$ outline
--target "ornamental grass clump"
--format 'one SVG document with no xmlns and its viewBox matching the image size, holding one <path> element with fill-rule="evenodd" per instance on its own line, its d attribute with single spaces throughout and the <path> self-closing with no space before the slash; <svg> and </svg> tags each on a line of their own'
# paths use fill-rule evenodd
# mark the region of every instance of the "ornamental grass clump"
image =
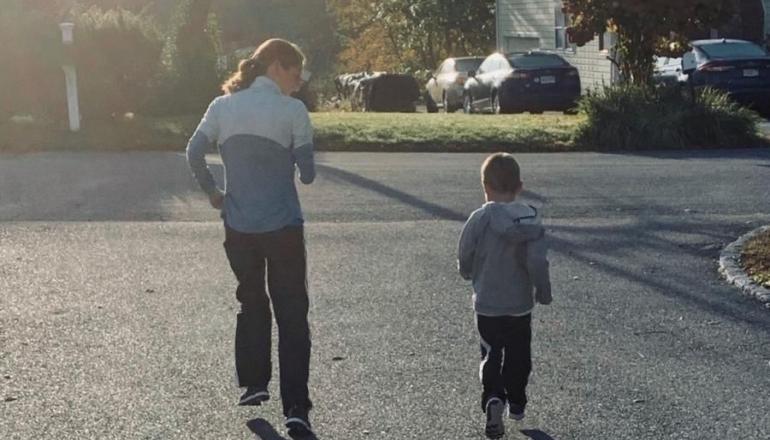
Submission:
<svg viewBox="0 0 770 440">
<path fill-rule="evenodd" d="M 595 93 L 590 93 L 581 99 L 578 109 L 587 116 L 575 132 L 575 143 L 586 148 L 604 150 L 631 149 L 635 150 L 652 149 L 702 148 L 737 148 L 755 146 L 762 142 L 757 134 L 758 115 L 753 111 L 741 106 L 732 100 L 723 92 L 708 88 L 692 94 L 678 86 L 654 87 L 625 84 L 606 87 Z"/>
</svg>

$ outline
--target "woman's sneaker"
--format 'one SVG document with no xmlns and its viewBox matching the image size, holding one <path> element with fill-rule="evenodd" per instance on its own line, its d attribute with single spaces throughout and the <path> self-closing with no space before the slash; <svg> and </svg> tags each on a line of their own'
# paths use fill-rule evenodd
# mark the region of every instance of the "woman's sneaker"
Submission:
<svg viewBox="0 0 770 440">
<path fill-rule="evenodd" d="M 486 405 L 486 422 L 485 433 L 488 438 L 493 439 L 497 439 L 502 438 L 505 432 L 503 420 L 503 415 L 505 408 L 505 406 L 501 399 L 497 398 L 490 398 Z"/>
<path fill-rule="evenodd" d="M 243 394 L 240 399 L 238 405 L 241 406 L 259 406 L 270 398 L 269 393 L 265 390 L 261 388 L 254 386 L 249 386 Z"/>
<path fill-rule="evenodd" d="M 293 439 L 316 439 L 309 421 L 308 410 L 300 407 L 292 407 L 287 414 L 285 425 L 288 430 L 288 435 Z"/>
<path fill-rule="evenodd" d="M 525 415 L 525 410 L 523 406 L 513 403 L 509 403 L 509 418 L 514 420 L 519 421 L 523 419 Z"/>
</svg>

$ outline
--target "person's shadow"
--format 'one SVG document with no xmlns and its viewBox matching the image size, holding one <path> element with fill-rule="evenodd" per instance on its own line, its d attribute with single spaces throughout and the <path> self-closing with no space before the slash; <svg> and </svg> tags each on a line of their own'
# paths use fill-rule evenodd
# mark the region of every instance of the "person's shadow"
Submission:
<svg viewBox="0 0 770 440">
<path fill-rule="evenodd" d="M 544 432 L 539 430 L 533 429 L 535 430 L 521 430 L 520 432 L 526 436 L 533 440 L 555 440 L 551 436 Z"/>
<path fill-rule="evenodd" d="M 279 434 L 275 429 L 267 420 L 260 418 L 249 420 L 246 424 L 249 429 L 255 434 L 259 440 L 289 440 Z"/>
<path fill-rule="evenodd" d="M 271 424 L 266 420 L 262 418 L 258 418 L 247 421 L 246 426 L 255 434 L 259 440 L 289 440 L 279 434 Z M 292 437 L 292 440 L 318 440 L 314 434 L 309 436 L 297 437 Z"/>
</svg>

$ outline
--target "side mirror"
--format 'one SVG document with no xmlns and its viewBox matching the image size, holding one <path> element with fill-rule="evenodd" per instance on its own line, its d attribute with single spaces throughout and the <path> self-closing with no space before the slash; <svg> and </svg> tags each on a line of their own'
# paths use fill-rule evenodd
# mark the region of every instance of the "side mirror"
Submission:
<svg viewBox="0 0 770 440">
<path fill-rule="evenodd" d="M 687 51 L 689 52 L 684 53 L 681 60 L 681 70 L 683 74 L 689 74 L 696 70 L 697 64 L 695 58 L 695 54 L 691 51 Z"/>
<path fill-rule="evenodd" d="M 476 74 L 476 71 L 474 70 L 470 70 L 472 71 L 468 71 L 468 75 L 466 75 L 470 78 L 475 78 Z"/>
</svg>

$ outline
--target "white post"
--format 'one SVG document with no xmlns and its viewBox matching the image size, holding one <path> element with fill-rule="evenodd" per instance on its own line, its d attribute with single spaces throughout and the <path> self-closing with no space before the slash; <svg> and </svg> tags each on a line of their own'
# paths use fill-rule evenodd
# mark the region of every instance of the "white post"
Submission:
<svg viewBox="0 0 770 440">
<path fill-rule="evenodd" d="M 63 67 L 65 75 L 65 79 L 70 130 L 74 132 L 80 130 L 80 118 L 78 101 L 77 80 L 75 67 L 69 59 Z M 71 46 L 73 43 L 73 32 L 74 24 L 67 22 L 59 24 L 62 32 L 62 41 L 65 46 Z"/>
</svg>

